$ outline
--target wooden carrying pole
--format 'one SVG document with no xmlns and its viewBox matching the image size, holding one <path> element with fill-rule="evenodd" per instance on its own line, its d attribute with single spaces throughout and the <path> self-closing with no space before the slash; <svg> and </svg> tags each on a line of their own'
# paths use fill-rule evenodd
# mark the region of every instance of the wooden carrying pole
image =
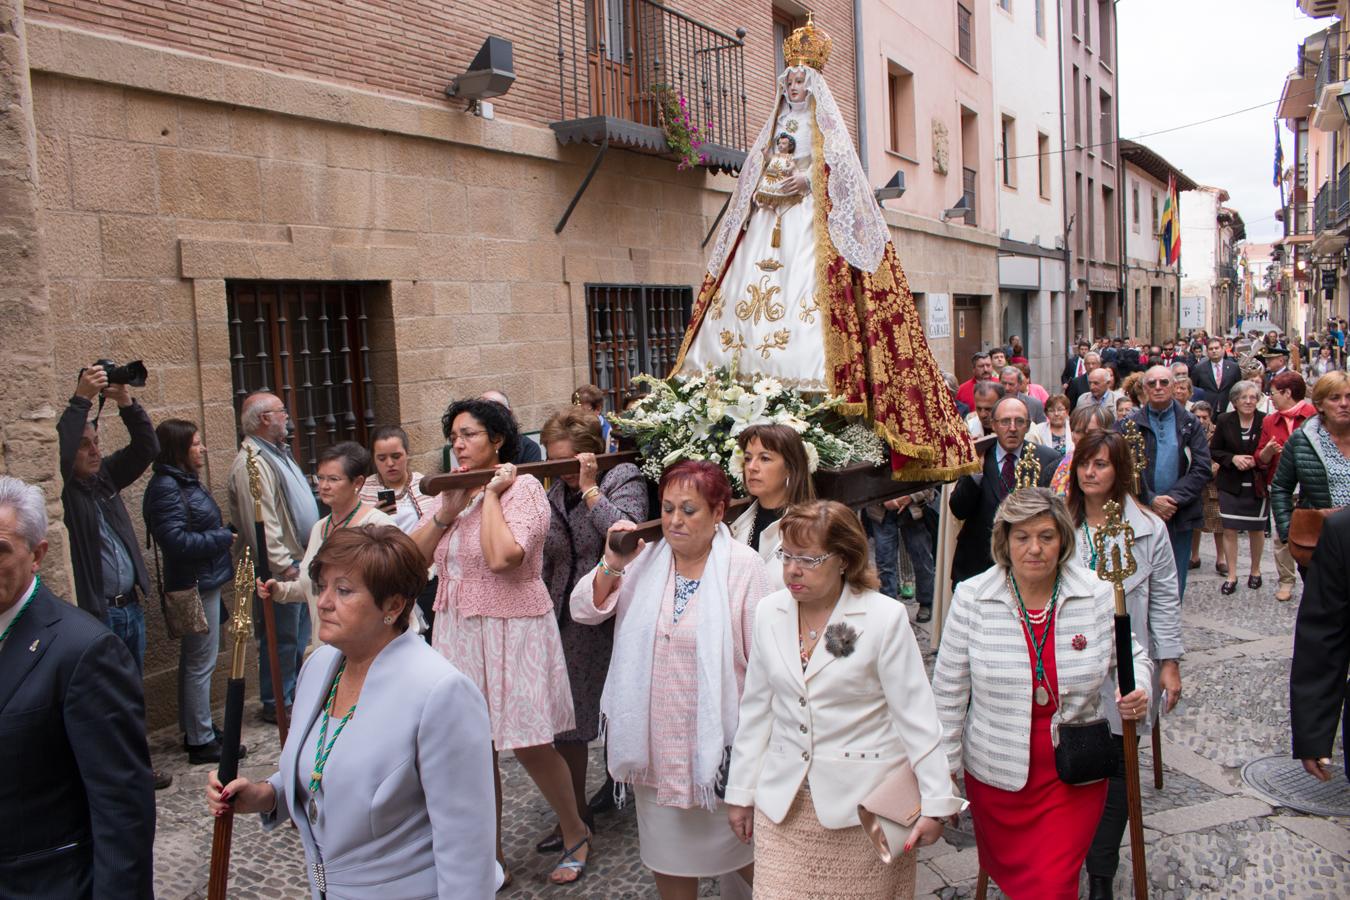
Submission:
<svg viewBox="0 0 1350 900">
<path fill-rule="evenodd" d="M 633 530 L 612 533 L 608 541 L 609 547 L 617 553 L 625 555 L 631 552 L 636 546 L 639 539 L 650 542 L 661 537 L 661 522 L 659 518 L 641 523 Z M 740 498 L 729 501 L 723 515 L 723 522 L 732 520 L 752 504 L 753 498 Z"/>
<path fill-rule="evenodd" d="M 288 733 L 288 715 L 285 703 L 285 680 L 278 654 L 274 603 L 270 595 L 262 600 L 266 649 L 272 680 L 272 690 L 280 745 L 284 748 Z M 254 506 L 254 524 L 256 552 L 255 560 L 256 578 L 265 582 L 273 577 L 269 566 L 261 497 L 261 483 L 260 464 L 253 450 L 249 446 L 247 463 L 250 487 Z M 252 592 L 253 596 L 258 596 L 255 581 Z"/>
<path fill-rule="evenodd" d="M 252 634 L 252 594 L 257 580 L 250 549 L 246 546 L 235 573 L 235 608 L 231 618 L 233 641 L 229 679 L 227 683 L 222 749 L 217 776 L 222 786 L 226 786 L 237 777 L 245 691 L 245 664 L 247 643 Z M 226 900 L 232 837 L 233 809 L 215 819 L 212 842 L 208 888 L 208 900 Z"/>
<path fill-rule="evenodd" d="M 480 469 L 439 474 L 424 477 L 419 486 L 422 493 L 429 496 L 452 490 L 470 489 L 486 485 L 495 476 L 495 468 Z M 576 458 L 569 458 L 516 465 L 516 475 L 532 475 L 537 478 L 548 478 L 579 473 L 579 464 Z M 637 463 L 639 455 L 635 450 L 595 455 L 598 472 L 604 472 L 622 463 Z"/>
<path fill-rule="evenodd" d="M 1106 522 L 1092 537 L 1098 561 L 1097 570 L 1098 577 L 1113 584 L 1115 607 L 1115 644 L 1119 692 L 1122 698 L 1135 690 L 1131 623 L 1125 600 L 1124 582 L 1138 568 L 1132 552 L 1133 530 L 1122 518 L 1120 504 L 1109 500 L 1105 505 Z M 1122 735 L 1134 888 L 1136 900 L 1148 900 L 1148 881 L 1143 832 L 1141 792 L 1136 725 L 1134 721 L 1122 717 Z"/>
<path fill-rule="evenodd" d="M 1140 496 L 1141 481 L 1148 462 L 1144 437 L 1136 422 L 1132 419 L 1125 422 L 1124 435 L 1130 454 L 1132 466 L 1133 492 L 1136 497 Z M 1154 788 L 1161 791 L 1164 785 L 1161 732 L 1161 714 L 1154 721 L 1152 727 L 1152 754 Z"/>
</svg>

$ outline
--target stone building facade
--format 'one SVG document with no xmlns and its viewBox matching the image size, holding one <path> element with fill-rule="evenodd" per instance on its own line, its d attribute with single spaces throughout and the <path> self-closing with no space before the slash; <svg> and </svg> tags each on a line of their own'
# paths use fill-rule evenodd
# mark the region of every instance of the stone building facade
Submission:
<svg viewBox="0 0 1350 900">
<path fill-rule="evenodd" d="M 493 388 L 507 393 L 525 429 L 536 429 L 582 382 L 608 379 L 615 398 L 634 369 L 660 367 L 706 264 L 703 242 L 734 185 L 732 177 L 626 149 L 561 143 L 553 124 L 582 117 L 595 71 L 633 79 L 638 28 L 612 18 L 662 8 L 643 0 L 533 0 L 508 5 L 442 0 L 335 7 L 321 2 L 242 7 L 226 2 L 128 2 L 94 5 L 72 0 L 4 0 L 0 5 L 0 93 L 10 127 L 0 133 L 0 254 L 7 271 L 0 328 L 5 353 L 3 469 L 45 485 L 60 533 L 54 426 L 80 367 L 100 358 L 144 360 L 152 376 L 137 395 L 157 422 L 172 415 L 198 422 L 211 453 L 206 480 L 220 500 L 236 442 L 235 405 L 242 391 L 267 384 L 293 405 L 296 457 L 305 465 L 326 442 L 364 437 L 375 424 L 401 423 L 409 430 L 419 471 L 439 467 L 440 416 L 449 400 Z M 715 0 L 659 26 L 742 43 L 737 82 L 725 71 L 689 73 L 724 88 L 752 140 L 772 104 L 777 37 L 803 19 L 804 9 Z M 486 119 L 443 94 L 490 32 L 513 42 L 516 81 Z M 857 128 L 851 2 L 815 3 L 815 21 L 835 38 L 827 76 L 851 129 Z M 152 726 L 172 721 L 176 649 L 150 608 L 147 686 Z M 592 25 L 631 43 L 622 55 L 586 39 Z M 561 233 L 554 230 L 594 164 L 594 174 Z M 102 438 L 108 449 L 126 442 L 115 421 Z M 139 486 L 126 493 L 127 506 L 139 521 Z"/>
</svg>

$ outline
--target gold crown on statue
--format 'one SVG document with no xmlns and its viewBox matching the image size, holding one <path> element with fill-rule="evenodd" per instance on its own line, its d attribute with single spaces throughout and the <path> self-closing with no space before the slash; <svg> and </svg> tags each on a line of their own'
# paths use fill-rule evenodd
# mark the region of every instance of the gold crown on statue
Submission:
<svg viewBox="0 0 1350 900">
<path fill-rule="evenodd" d="M 808 12 L 808 19 L 806 24 L 794 30 L 784 42 L 783 53 L 786 65 L 790 67 L 805 65 L 822 72 L 832 50 L 832 41 L 828 34 L 814 25 L 812 13 Z"/>
</svg>

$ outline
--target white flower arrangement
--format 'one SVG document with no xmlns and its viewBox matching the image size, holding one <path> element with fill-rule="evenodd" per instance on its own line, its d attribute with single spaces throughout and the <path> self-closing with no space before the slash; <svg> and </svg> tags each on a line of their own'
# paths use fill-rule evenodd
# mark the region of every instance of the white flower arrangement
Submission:
<svg viewBox="0 0 1350 900">
<path fill-rule="evenodd" d="M 743 472 L 744 456 L 735 438 L 750 425 L 784 423 L 801 434 L 811 472 L 823 465 L 832 468 L 863 461 L 882 466 L 889 458 L 884 442 L 863 421 L 841 419 L 834 411 L 844 402 L 839 398 L 810 399 L 770 377 L 761 377 L 745 388 L 725 368 L 717 368 L 696 376 L 678 376 L 664 381 L 649 375 L 638 375 L 633 382 L 649 386 L 650 392 L 627 411 L 608 417 L 619 433 L 634 438 L 643 457 L 642 470 L 649 478 L 658 479 L 665 468 L 683 459 L 710 460 L 724 469 L 738 494 L 744 494 Z"/>
</svg>

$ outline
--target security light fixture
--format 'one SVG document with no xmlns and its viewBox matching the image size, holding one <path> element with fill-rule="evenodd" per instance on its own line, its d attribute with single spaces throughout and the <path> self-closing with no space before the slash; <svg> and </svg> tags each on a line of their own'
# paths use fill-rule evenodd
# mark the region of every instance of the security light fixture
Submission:
<svg viewBox="0 0 1350 900">
<path fill-rule="evenodd" d="M 882 187 L 874 190 L 874 196 L 879 205 L 887 199 L 897 199 L 903 196 L 906 189 L 904 171 L 897 170 L 893 177 Z"/>
<path fill-rule="evenodd" d="M 941 217 L 942 221 L 946 222 L 956 219 L 961 219 L 964 224 L 973 224 L 975 211 L 968 206 L 967 199 L 964 195 L 956 204 L 955 206 L 944 210 Z"/>
<path fill-rule="evenodd" d="M 468 111 L 486 118 L 492 118 L 492 105 L 482 101 L 505 94 L 510 88 L 516 78 L 513 67 L 513 47 L 510 41 L 494 36 L 488 36 L 467 70 L 463 74 L 456 76 L 445 90 L 446 96 L 466 100 L 468 104 Z"/>
</svg>

